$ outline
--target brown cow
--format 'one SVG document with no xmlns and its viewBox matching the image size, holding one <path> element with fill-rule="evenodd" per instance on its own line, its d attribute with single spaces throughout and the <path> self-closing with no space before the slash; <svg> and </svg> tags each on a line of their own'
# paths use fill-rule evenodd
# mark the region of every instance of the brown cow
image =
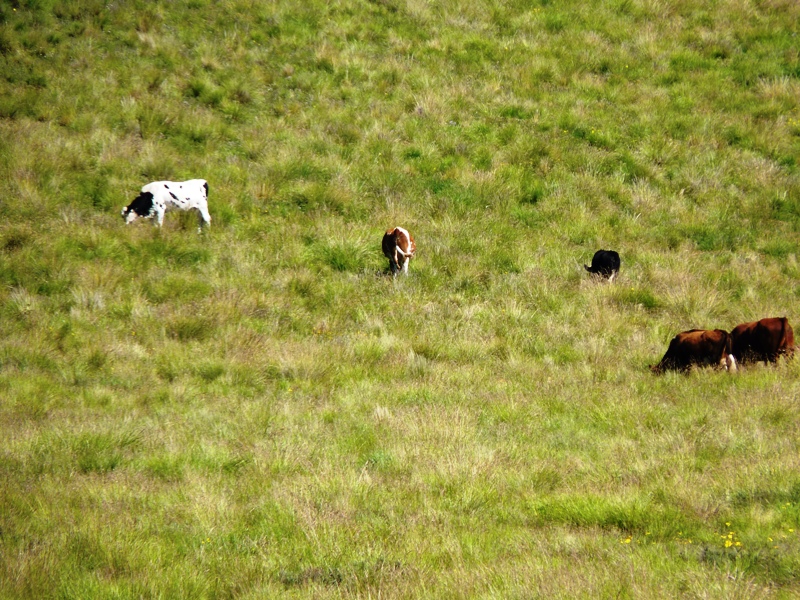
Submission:
<svg viewBox="0 0 800 600">
<path fill-rule="evenodd" d="M 382 240 L 382 249 L 385 256 L 389 259 L 391 272 L 395 276 L 401 270 L 406 276 L 408 273 L 408 266 L 410 259 L 415 256 L 416 249 L 416 245 L 413 238 L 408 231 L 400 227 L 387 230 Z"/>
<path fill-rule="evenodd" d="M 743 323 L 734 328 L 731 333 L 732 347 L 732 352 L 741 363 L 762 361 L 767 362 L 776 362 L 779 356 L 784 354 L 791 357 L 795 348 L 793 331 L 786 317 L 779 318 L 765 318 L 755 322 Z"/>
<path fill-rule="evenodd" d="M 699 330 L 695 329 L 677 334 L 671 341 L 667 351 L 659 364 L 651 366 L 651 370 L 656 373 L 662 373 L 666 370 L 688 371 L 692 365 L 719 365 L 731 372 L 736 371 L 736 361 L 731 351 L 731 342 L 730 335 L 725 330 Z"/>
</svg>

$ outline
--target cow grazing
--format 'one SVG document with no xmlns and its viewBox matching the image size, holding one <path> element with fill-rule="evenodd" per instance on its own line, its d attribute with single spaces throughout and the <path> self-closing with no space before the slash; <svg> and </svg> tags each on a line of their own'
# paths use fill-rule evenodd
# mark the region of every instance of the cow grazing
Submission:
<svg viewBox="0 0 800 600">
<path fill-rule="evenodd" d="M 400 227 L 387 230 L 382 239 L 382 250 L 385 256 L 389 259 L 390 270 L 395 277 L 400 270 L 407 276 L 409 262 L 415 255 L 416 249 L 416 245 L 413 238 L 408 231 Z"/>
<path fill-rule="evenodd" d="M 127 225 L 139 218 L 154 218 L 157 226 L 162 226 L 165 213 L 174 210 L 188 211 L 197 209 L 200 221 L 198 230 L 202 231 L 203 224 L 210 225 L 211 221 L 207 206 L 208 184 L 204 179 L 194 179 L 182 182 L 160 181 L 150 183 L 142 187 L 139 195 L 128 206 L 123 208 L 121 214 Z"/>
<path fill-rule="evenodd" d="M 586 271 L 606 278 L 612 283 L 619 271 L 621 262 L 619 255 L 616 251 L 610 250 L 598 250 L 593 256 L 591 266 L 584 265 Z"/>
<path fill-rule="evenodd" d="M 785 316 L 780 318 L 765 318 L 758 321 L 740 324 L 731 331 L 732 351 L 740 363 L 764 361 L 765 362 L 776 362 L 780 354 L 790 356 L 794 353 L 795 347 L 792 327 Z"/>
<path fill-rule="evenodd" d="M 661 373 L 667 370 L 687 371 L 694 365 L 702 366 L 707 365 L 718 365 L 723 367 L 731 373 L 737 370 L 735 357 L 731 352 L 731 341 L 730 334 L 723 330 L 699 330 L 695 329 L 677 334 L 671 341 L 667 351 L 660 363 L 651 367 L 652 372 Z"/>
</svg>

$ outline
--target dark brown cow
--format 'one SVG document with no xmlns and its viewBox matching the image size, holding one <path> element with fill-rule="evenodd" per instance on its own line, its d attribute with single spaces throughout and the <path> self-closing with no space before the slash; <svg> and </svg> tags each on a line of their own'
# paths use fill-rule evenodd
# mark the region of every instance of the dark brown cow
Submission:
<svg viewBox="0 0 800 600">
<path fill-rule="evenodd" d="M 389 260 L 392 273 L 394 276 L 401 270 L 406 276 L 408 273 L 408 266 L 410 259 L 415 256 L 416 249 L 416 245 L 412 237 L 408 231 L 400 227 L 387 230 L 382 240 L 382 250 L 384 254 Z"/>
<path fill-rule="evenodd" d="M 651 367 L 652 372 L 662 373 L 666 370 L 688 371 L 693 365 L 719 365 L 732 372 L 736 370 L 736 362 L 734 357 L 731 353 L 731 339 L 729 333 L 723 330 L 699 330 L 695 329 L 677 334 L 671 341 L 667 351 L 660 363 Z"/>
<path fill-rule="evenodd" d="M 765 318 L 758 321 L 740 324 L 731 331 L 732 347 L 732 353 L 742 363 L 763 361 L 768 362 L 776 362 L 779 356 L 784 355 L 791 356 L 795 348 L 793 330 L 786 317 L 779 318 Z"/>
</svg>

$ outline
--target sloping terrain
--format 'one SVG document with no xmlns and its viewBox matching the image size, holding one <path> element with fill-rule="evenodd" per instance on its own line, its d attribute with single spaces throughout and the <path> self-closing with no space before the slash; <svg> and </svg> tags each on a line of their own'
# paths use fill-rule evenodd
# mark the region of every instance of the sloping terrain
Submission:
<svg viewBox="0 0 800 600">
<path fill-rule="evenodd" d="M 677 331 L 721 327 L 782 315 L 800 327 L 800 5 L 791 0 L 645 0 L 502 2 L 181 0 L 176 2 L 15 0 L 0 5 L 0 433 L 0 596 L 17 598 L 265 598 L 796 597 L 800 592 L 800 361 L 751 366 L 734 375 L 708 369 L 656 377 L 650 372 Z M 119 213 L 150 180 L 208 179 L 212 226 L 198 236 L 196 215 L 168 213 L 161 231 L 146 221 L 125 226 Z M 411 230 L 419 247 L 408 277 L 391 278 L 379 244 L 384 230 L 399 224 Z M 611 286 L 583 270 L 600 247 L 621 253 L 622 272 Z"/>
</svg>

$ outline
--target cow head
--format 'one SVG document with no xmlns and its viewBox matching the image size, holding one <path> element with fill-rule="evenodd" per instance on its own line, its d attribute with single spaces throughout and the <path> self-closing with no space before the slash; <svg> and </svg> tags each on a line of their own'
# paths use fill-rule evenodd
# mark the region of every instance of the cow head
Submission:
<svg viewBox="0 0 800 600">
<path fill-rule="evenodd" d="M 153 194 L 149 192 L 142 192 L 127 206 L 122 208 L 121 215 L 128 225 L 140 217 L 145 218 L 151 216 L 153 205 Z"/>
</svg>

